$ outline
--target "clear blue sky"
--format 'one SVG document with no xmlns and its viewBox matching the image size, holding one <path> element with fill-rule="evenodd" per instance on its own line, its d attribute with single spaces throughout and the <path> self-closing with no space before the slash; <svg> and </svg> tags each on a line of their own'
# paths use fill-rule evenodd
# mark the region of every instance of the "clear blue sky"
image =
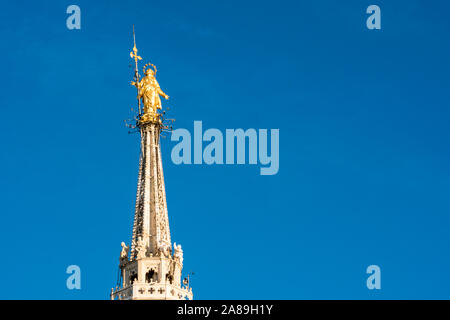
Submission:
<svg viewBox="0 0 450 320">
<path fill-rule="evenodd" d="M 195 271 L 192 283 L 196 299 L 337 299 L 450 298 L 449 217 L 450 168 L 449 3 L 442 1 L 231 1 L 83 1 L 13 1 L 2 3 L 0 18 L 1 35 L 0 154 L 0 240 L 2 245 L 0 298 L 106 299 L 116 280 L 121 241 L 130 241 L 138 169 L 139 135 L 129 135 L 123 124 L 135 102 L 135 90 L 128 84 L 132 77 L 130 53 L 132 24 L 136 26 L 139 53 L 158 66 L 158 81 L 171 99 L 163 105 L 171 107 L 170 115 L 177 119 L 174 127 L 192 129 L 194 119 L 203 121 L 204 128 L 280 128 L 280 170 L 276 176 L 259 176 L 259 166 L 175 165 L 169 159 L 174 142 L 163 140 L 163 155 L 172 239 L 184 247 L 185 271 Z M 81 291 L 67 291 L 65 268 L 73 263 L 82 267 Z M 365 9 L 373 3 L 382 7 L 382 30 L 367 30 Z M 380 265 L 382 289 L 376 292 L 366 289 L 366 267 L 372 264 Z M 72 3 L 81 6 L 81 31 L 66 29 L 66 7 Z"/>
</svg>

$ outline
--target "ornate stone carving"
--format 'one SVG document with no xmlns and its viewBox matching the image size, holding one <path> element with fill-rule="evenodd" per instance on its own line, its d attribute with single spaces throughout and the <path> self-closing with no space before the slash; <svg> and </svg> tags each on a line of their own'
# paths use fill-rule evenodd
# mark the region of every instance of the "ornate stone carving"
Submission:
<svg viewBox="0 0 450 320">
<path fill-rule="evenodd" d="M 163 257 L 169 257 L 170 255 L 170 247 L 168 245 L 164 244 L 160 244 L 158 249 L 159 251 L 160 256 Z"/>
<path fill-rule="evenodd" d="M 141 259 L 145 257 L 146 257 L 146 252 L 147 250 L 146 245 L 142 237 L 139 237 L 137 243 L 136 247 L 137 255 L 137 259 Z"/>
</svg>

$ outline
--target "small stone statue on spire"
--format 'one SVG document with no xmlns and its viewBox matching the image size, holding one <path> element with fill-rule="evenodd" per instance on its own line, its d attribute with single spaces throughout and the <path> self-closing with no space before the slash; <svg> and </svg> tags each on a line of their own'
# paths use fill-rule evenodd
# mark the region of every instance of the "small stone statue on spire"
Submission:
<svg viewBox="0 0 450 320">
<path fill-rule="evenodd" d="M 183 262 L 183 251 L 180 244 L 176 245 L 178 244 L 174 243 L 174 258 L 178 260 L 182 265 Z"/>
<path fill-rule="evenodd" d="M 121 264 L 122 262 L 126 262 L 128 259 L 128 254 L 129 248 L 123 241 L 121 244 L 122 247 L 120 255 L 120 260 Z"/>
</svg>

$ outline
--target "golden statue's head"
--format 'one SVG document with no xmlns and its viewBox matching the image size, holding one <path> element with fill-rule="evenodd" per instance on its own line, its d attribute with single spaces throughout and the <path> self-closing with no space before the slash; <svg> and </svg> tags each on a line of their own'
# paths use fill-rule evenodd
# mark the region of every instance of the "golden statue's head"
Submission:
<svg viewBox="0 0 450 320">
<path fill-rule="evenodd" d="M 154 76 L 156 74 L 157 70 L 155 66 L 153 64 L 149 63 L 147 64 L 143 67 L 143 73 L 147 76 Z M 152 66 L 153 68 L 153 69 L 151 68 Z"/>
</svg>

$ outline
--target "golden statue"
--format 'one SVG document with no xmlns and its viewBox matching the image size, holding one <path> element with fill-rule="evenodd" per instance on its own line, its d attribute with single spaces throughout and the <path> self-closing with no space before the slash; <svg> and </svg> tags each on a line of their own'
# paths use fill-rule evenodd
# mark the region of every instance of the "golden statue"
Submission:
<svg viewBox="0 0 450 320">
<path fill-rule="evenodd" d="M 162 109 L 161 104 L 160 95 L 164 97 L 165 99 L 169 99 L 169 96 L 162 91 L 155 77 L 156 71 L 156 67 L 152 65 L 154 69 L 148 68 L 148 64 L 144 66 L 143 71 L 145 75 L 139 82 L 131 82 L 132 85 L 137 87 L 138 91 L 137 99 L 142 99 L 143 109 L 143 114 L 141 118 L 142 121 L 146 121 L 155 120 L 159 117 L 157 111 L 158 109 Z"/>
<path fill-rule="evenodd" d="M 150 63 L 146 64 L 143 68 L 144 77 L 139 81 L 138 65 L 138 61 L 143 59 L 137 55 L 137 51 L 134 33 L 134 25 L 133 27 L 134 46 L 132 52 L 130 52 L 130 57 L 134 59 L 136 64 L 135 71 L 135 81 L 131 81 L 131 85 L 136 86 L 138 93 L 137 97 L 139 105 L 140 122 L 160 122 L 160 116 L 157 111 L 158 109 L 162 109 L 161 104 L 160 95 L 164 97 L 166 100 L 170 97 L 162 91 L 155 77 L 157 70 L 155 66 Z M 143 113 L 141 113 L 141 100 L 142 98 L 143 109 Z M 147 66 L 152 66 L 154 70 L 153 70 Z"/>
</svg>

